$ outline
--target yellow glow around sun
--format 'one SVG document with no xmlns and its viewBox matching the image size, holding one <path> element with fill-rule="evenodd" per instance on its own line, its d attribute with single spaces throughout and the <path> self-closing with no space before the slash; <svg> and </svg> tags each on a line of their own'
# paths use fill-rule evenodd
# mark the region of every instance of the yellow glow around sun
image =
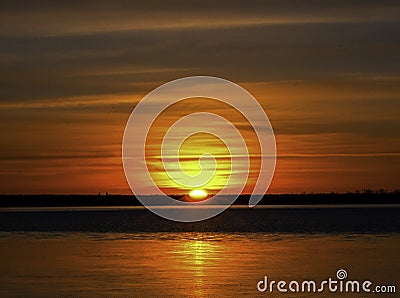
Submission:
<svg viewBox="0 0 400 298">
<path fill-rule="evenodd" d="M 196 190 L 192 190 L 189 194 L 189 195 L 191 198 L 196 200 L 205 199 L 207 196 L 208 195 L 206 191 L 198 189 L 194 189 Z"/>
<path fill-rule="evenodd" d="M 227 105 L 215 100 L 203 98 L 189 98 L 175 104 L 164 110 L 152 125 L 148 133 L 146 141 L 146 164 L 154 184 L 166 195 L 185 195 L 193 201 L 203 199 L 196 199 L 189 195 L 193 189 L 204 190 L 208 193 L 216 194 L 223 189 L 228 193 L 238 193 L 238 186 L 242 184 L 238 179 L 239 175 L 246 167 L 246 159 L 239 156 L 231 156 L 236 149 L 236 141 L 233 147 L 229 149 L 223 139 L 213 134 L 202 131 L 191 135 L 182 142 L 177 153 L 175 146 L 162 146 L 167 129 L 173 126 L 176 121 L 192 113 L 199 112 L 207 112 L 219 115 L 237 126 L 246 143 L 250 158 L 250 172 L 248 176 L 247 185 L 243 192 L 252 192 L 253 186 L 257 180 L 261 154 L 258 139 L 250 125 L 241 113 Z M 186 178 L 175 180 L 166 172 L 167 167 L 170 174 L 183 173 L 177 177 L 185 176 L 192 181 L 192 177 L 199 176 L 199 183 L 186 183 Z M 232 167 L 232 157 L 235 157 L 237 165 L 234 174 Z M 191 127 L 182 127 L 182 132 L 191 131 Z M 197 123 L 193 123 L 193 127 L 197 128 Z M 203 177 L 211 177 L 207 181 Z M 205 200 L 210 196 L 206 193 Z M 150 182 L 142 181 L 145 185 Z"/>
<path fill-rule="evenodd" d="M 197 133 L 187 138 L 182 144 L 179 150 L 179 163 L 173 163 L 172 166 L 174 171 L 182 171 L 189 176 L 196 176 L 202 173 L 212 177 L 207 183 L 194 186 L 187 186 L 176 183 L 166 173 L 162 162 L 161 155 L 156 155 L 161 151 L 153 149 L 154 151 L 149 150 L 147 163 L 149 170 L 154 182 L 167 194 L 187 194 L 193 190 L 193 188 L 207 190 L 215 194 L 227 185 L 231 172 L 231 158 L 229 150 L 223 142 L 215 136 L 207 133 Z M 205 152 L 215 158 L 215 163 L 211 158 L 203 159 L 200 165 L 200 159 Z M 166 162 L 169 162 L 168 157 L 175 157 L 171 153 L 167 158 Z M 147 146 L 150 150 L 152 144 Z"/>
</svg>

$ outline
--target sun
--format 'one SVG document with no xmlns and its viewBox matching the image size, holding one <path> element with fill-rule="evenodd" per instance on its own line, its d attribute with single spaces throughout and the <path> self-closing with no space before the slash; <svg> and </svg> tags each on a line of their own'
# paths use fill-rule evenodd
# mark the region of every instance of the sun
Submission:
<svg viewBox="0 0 400 298">
<path fill-rule="evenodd" d="M 190 198 L 194 199 L 195 200 L 201 200 L 206 198 L 208 194 L 207 193 L 206 191 L 199 189 L 194 189 L 196 190 L 192 190 L 189 194 Z"/>
</svg>

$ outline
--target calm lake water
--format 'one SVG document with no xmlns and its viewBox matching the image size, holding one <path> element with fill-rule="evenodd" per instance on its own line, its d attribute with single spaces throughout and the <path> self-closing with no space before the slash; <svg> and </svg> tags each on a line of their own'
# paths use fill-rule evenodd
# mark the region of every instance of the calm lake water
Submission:
<svg viewBox="0 0 400 298">
<path fill-rule="evenodd" d="M 400 276 L 400 234 L 392 231 L 368 232 L 368 228 L 358 232 L 304 232 L 292 227 L 295 232 L 247 231 L 236 231 L 232 227 L 242 228 L 244 219 L 251 216 L 234 217 L 242 224 L 235 226 L 234 221 L 224 223 L 230 228 L 215 231 L 211 226 L 213 221 L 192 227 L 191 231 L 166 232 L 158 226 L 156 231 L 136 231 L 135 226 L 131 226 L 133 232 L 97 231 L 86 225 L 88 218 L 97 223 L 102 216 L 109 226 L 107 215 L 113 213 L 95 213 L 62 213 L 41 213 L 42 222 L 35 226 L 36 212 L 8 212 L 1 213 L 0 252 L 0 296 L 124 296 L 147 297 L 165 296 L 170 297 L 236 297 L 240 296 L 281 297 L 318 297 L 322 294 L 298 293 L 257 292 L 257 283 L 267 275 L 270 280 L 298 281 L 309 280 L 321 281 L 331 277 L 336 279 L 336 272 L 340 269 L 345 269 L 350 280 L 371 280 L 374 285 L 395 285 L 398 293 Z M 326 290 L 321 296 L 365 297 L 366 294 L 342 293 L 331 293 Z M 394 294 L 368 294 L 367 297 L 399 297 Z M 66 220 L 65 216 L 74 223 L 64 223 L 60 228 L 55 224 L 59 219 Z M 132 218 L 132 213 L 118 213 L 119 217 L 124 216 Z M 151 221 L 141 218 L 140 223 L 151 225 Z M 5 224 L 4 219 L 11 221 L 12 217 L 16 222 Z M 354 221 L 361 211 L 355 210 Z M 17 224 L 23 219 L 27 220 L 24 225 Z M 268 213 L 270 221 L 274 213 Z M 27 228 L 31 223 L 32 229 Z"/>
</svg>

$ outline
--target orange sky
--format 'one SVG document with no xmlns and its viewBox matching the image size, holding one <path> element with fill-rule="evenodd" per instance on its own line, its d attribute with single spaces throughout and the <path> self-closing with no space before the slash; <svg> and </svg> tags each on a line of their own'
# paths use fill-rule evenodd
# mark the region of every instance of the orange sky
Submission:
<svg viewBox="0 0 400 298">
<path fill-rule="evenodd" d="M 277 144 L 277 167 L 269 192 L 278 193 L 349 191 L 358 189 L 399 188 L 400 162 L 400 68 L 398 54 L 400 48 L 399 21 L 400 5 L 394 2 L 377 2 L 316 3 L 309 1 L 295 5 L 258 1 L 244 7 L 236 2 L 214 4 L 206 2 L 201 6 L 171 3 L 167 8 L 160 0 L 145 4 L 99 1 L 82 4 L 43 2 L 40 6 L 32 3 L 23 8 L 11 1 L 5 3 L 0 12 L 0 58 L 2 87 L 0 91 L 0 193 L 130 193 L 122 168 L 121 145 L 125 125 L 134 106 L 143 96 L 163 83 L 185 76 L 204 75 L 222 77 L 241 85 L 257 98 L 267 114 L 275 132 Z M 165 113 L 164 119 L 155 125 L 149 142 L 156 150 L 161 131 L 173 119 L 192 111 L 217 111 L 239 123 L 241 117 L 215 104 L 193 100 L 182 107 L 176 107 Z M 181 150 L 183 154 L 198 153 L 195 139 Z M 251 144 L 253 171 L 257 170 L 257 146 Z M 216 153 L 224 156 L 223 146 L 219 146 Z M 166 191 L 176 190 L 161 182 Z M 249 129 L 242 129 L 243 134 L 250 134 Z M 245 138 L 251 143 L 253 138 L 249 135 Z"/>
</svg>

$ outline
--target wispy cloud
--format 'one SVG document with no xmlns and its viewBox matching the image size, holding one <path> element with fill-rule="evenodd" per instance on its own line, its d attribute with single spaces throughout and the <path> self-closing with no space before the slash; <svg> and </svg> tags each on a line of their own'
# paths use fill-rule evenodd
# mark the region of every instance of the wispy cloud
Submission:
<svg viewBox="0 0 400 298">
<path fill-rule="evenodd" d="M 395 177 L 399 177 L 400 91 L 400 34 L 400 4 L 396 1 L 293 1 L 234 1 L 230 0 L 193 2 L 149 0 L 144 2 L 130 1 L 15 1 L 2 1 L 0 8 L 0 131 L 2 138 L 0 153 L 0 192 L 97 192 L 96 186 L 120 192 L 129 192 L 123 174 L 120 156 L 124 126 L 135 104 L 147 93 L 161 84 L 180 77 L 195 75 L 214 75 L 234 81 L 246 88 L 258 99 L 270 118 L 278 141 L 278 167 L 271 191 L 347 190 L 370 187 L 398 187 Z M 203 101 L 192 101 L 190 105 L 182 106 L 173 113 L 165 115 L 165 126 L 180 115 L 205 108 Z M 230 119 L 247 135 L 252 131 L 241 118 Z M 215 112 L 224 114 L 227 108 L 207 103 L 206 107 Z M 228 157 L 221 155 L 220 161 L 226 162 Z M 251 152 L 256 159 L 259 152 Z M 60 181 L 69 181 L 67 187 Z"/>
</svg>

